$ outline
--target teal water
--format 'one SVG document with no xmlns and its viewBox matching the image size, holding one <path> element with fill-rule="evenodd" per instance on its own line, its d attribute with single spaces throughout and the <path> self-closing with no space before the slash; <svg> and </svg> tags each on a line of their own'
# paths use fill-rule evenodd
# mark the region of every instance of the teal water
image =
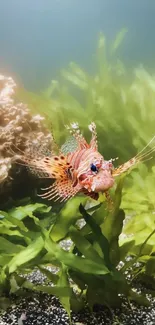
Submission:
<svg viewBox="0 0 155 325">
<path fill-rule="evenodd" d="M 61 69 L 67 66 L 70 61 L 75 61 L 88 70 L 92 70 L 93 55 L 95 51 L 99 32 L 103 31 L 109 41 L 113 39 L 118 31 L 125 26 L 129 30 L 124 42 L 119 51 L 119 57 L 129 66 L 136 66 L 142 62 L 148 69 L 154 65 L 155 49 L 155 1 L 153 0 L 0 0 L 0 71 L 9 73 L 17 78 L 27 89 L 34 90 L 38 90 L 46 87 L 52 78 L 57 78 Z"/>
</svg>

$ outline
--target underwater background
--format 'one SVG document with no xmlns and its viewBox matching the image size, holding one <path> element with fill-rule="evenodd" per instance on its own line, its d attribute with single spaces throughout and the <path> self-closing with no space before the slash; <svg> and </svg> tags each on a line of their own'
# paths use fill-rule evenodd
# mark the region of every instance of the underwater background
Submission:
<svg viewBox="0 0 155 325">
<path fill-rule="evenodd" d="M 103 303 L 110 312 L 110 323 L 103 314 L 104 324 L 119 324 L 119 320 L 113 308 L 122 308 L 125 320 L 121 325 L 138 324 L 155 324 L 155 197 L 155 66 L 154 62 L 155 52 L 155 0 L 0 0 L 0 310 L 5 309 L 12 304 L 12 294 L 27 297 L 27 289 L 34 293 L 40 292 L 56 296 L 66 311 L 68 321 L 62 324 L 71 325 L 72 310 L 76 313 L 84 308 L 86 302 L 92 312 L 95 305 Z M 96 124 L 99 151 L 106 161 L 112 159 L 114 166 L 113 175 L 119 176 L 107 196 L 112 207 L 108 207 L 105 193 L 101 193 L 97 201 L 93 200 L 86 195 L 79 194 L 66 202 L 54 202 L 52 177 L 61 176 L 61 162 L 56 169 L 56 174 L 52 175 L 53 161 L 58 161 L 59 149 L 65 154 L 73 152 L 76 144 L 73 140 L 66 126 L 77 122 L 84 137 L 89 144 L 91 135 L 88 126 L 92 121 Z M 64 169 L 69 180 L 65 194 L 65 200 L 76 184 L 70 177 L 70 169 Z M 42 322 L 29 317 L 30 304 L 26 302 L 27 319 L 25 325 Z M 132 301 L 145 308 L 145 312 L 137 307 L 140 312 L 140 323 L 138 320 L 134 305 L 129 305 Z M 13 309 L 19 324 L 23 324 L 18 308 Z M 56 183 L 54 190 L 64 191 L 64 183 Z M 43 194 L 40 189 L 51 190 L 50 197 Z M 36 300 L 33 308 L 40 310 L 43 317 L 45 310 L 36 307 Z M 129 172 L 120 175 L 125 165 Z M 40 282 L 37 277 L 38 271 L 43 277 Z M 128 323 L 126 306 L 130 307 Z M 47 317 L 53 315 L 48 308 Z M 36 281 L 28 276 L 33 273 Z M 11 312 L 7 311 L 7 317 L 12 317 Z M 149 318 L 149 323 L 146 322 L 145 313 Z M 84 324 L 78 317 L 78 324 Z M 88 176 L 91 171 L 88 164 Z M 44 307 L 46 301 L 39 305 Z M 137 168 L 131 170 L 131 165 Z"/>
<path fill-rule="evenodd" d="M 90 73 L 95 69 L 93 60 L 99 32 L 103 32 L 109 42 L 113 40 L 116 34 L 123 28 L 127 28 L 128 33 L 123 44 L 118 51 L 119 57 L 129 68 L 143 63 L 146 68 L 150 70 L 154 67 L 155 47 L 155 40 L 154 36 L 155 24 L 154 16 L 155 14 L 155 1 L 151 0 L 46 0 L 29 0 L 25 1 L 17 0 L 0 0 L 0 69 L 2 73 L 7 73 L 13 76 L 25 86 L 29 90 L 36 91 L 47 87 L 51 79 L 56 78 L 62 68 L 66 67 L 71 60 L 79 64 Z"/>
</svg>

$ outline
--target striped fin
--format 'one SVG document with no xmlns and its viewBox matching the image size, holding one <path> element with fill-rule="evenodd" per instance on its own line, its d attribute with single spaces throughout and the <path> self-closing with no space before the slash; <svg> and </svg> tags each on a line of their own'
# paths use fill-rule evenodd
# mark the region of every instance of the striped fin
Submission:
<svg viewBox="0 0 155 325">
<path fill-rule="evenodd" d="M 126 172 L 132 168 L 136 166 L 141 162 L 143 162 L 152 159 L 152 153 L 155 152 L 155 145 L 151 148 L 148 147 L 155 141 L 155 135 L 144 148 L 134 157 L 130 159 L 130 160 L 123 164 L 113 170 L 112 169 L 112 174 L 114 177 L 118 176 L 123 173 Z"/>
<path fill-rule="evenodd" d="M 64 155 L 59 155 L 61 156 L 57 156 L 49 157 L 51 156 L 46 156 L 41 159 L 30 159 L 24 156 L 20 158 L 24 165 L 28 167 L 37 173 L 39 177 L 39 173 L 43 173 L 48 174 L 49 179 L 50 178 L 59 179 L 68 179 L 70 174 L 66 171 L 72 170 L 70 171 L 73 171 L 72 167 Z"/>
<path fill-rule="evenodd" d="M 92 133 L 92 138 L 90 143 L 90 147 L 95 150 L 97 151 L 98 149 L 97 134 L 96 129 L 96 125 L 93 121 L 88 127 L 89 129 Z"/>
<path fill-rule="evenodd" d="M 87 142 L 81 133 L 79 127 L 78 123 L 77 122 L 75 123 L 70 124 L 70 126 L 66 126 L 67 130 L 69 130 L 70 134 L 76 139 L 78 145 L 78 149 L 82 149 L 89 148 L 89 146 Z"/>
<path fill-rule="evenodd" d="M 42 188 L 43 191 L 45 191 L 45 193 L 40 195 L 39 196 L 44 199 L 52 200 L 57 201 L 59 200 L 61 202 L 66 201 L 70 198 L 74 197 L 81 189 L 82 188 L 78 185 L 74 187 L 73 188 L 73 184 L 72 180 L 67 179 L 65 180 L 61 179 L 63 180 L 56 180 L 52 185 L 47 188 Z"/>
<path fill-rule="evenodd" d="M 73 123 L 69 126 L 66 126 L 66 127 L 69 131 L 72 136 L 76 139 L 78 145 L 78 149 L 86 149 L 91 147 L 92 149 L 97 150 L 98 150 L 97 136 L 96 127 L 95 123 L 93 121 L 88 127 L 92 134 L 92 136 L 90 144 L 90 146 L 87 142 L 81 133 L 79 127 L 78 123 Z M 72 152 L 71 149 L 70 152 Z"/>
</svg>

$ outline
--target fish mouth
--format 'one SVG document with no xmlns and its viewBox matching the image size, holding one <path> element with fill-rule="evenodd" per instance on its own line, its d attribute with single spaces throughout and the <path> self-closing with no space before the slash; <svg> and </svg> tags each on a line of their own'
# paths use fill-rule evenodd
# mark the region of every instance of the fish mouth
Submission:
<svg viewBox="0 0 155 325">
<path fill-rule="evenodd" d="M 99 192 L 103 192 L 111 188 L 112 186 L 113 188 L 114 182 L 114 178 L 110 175 L 105 174 L 103 175 L 101 176 L 103 177 L 98 177 L 94 178 L 94 179 L 91 185 L 91 191 L 98 193 Z"/>
<path fill-rule="evenodd" d="M 89 176 L 88 173 L 87 173 L 80 175 L 79 180 L 80 183 L 82 187 L 86 189 L 88 192 L 92 192 L 96 193 L 103 192 L 107 190 L 112 187 L 114 183 L 114 179 L 109 171 L 105 170 L 101 170 L 98 174 L 94 175 L 90 174 Z"/>
</svg>

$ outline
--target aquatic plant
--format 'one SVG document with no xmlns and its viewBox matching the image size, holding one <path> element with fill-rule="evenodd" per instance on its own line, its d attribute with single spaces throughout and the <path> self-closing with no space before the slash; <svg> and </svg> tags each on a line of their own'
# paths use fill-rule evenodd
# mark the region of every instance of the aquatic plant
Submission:
<svg viewBox="0 0 155 325">
<path fill-rule="evenodd" d="M 141 165 L 137 171 L 133 171 L 131 176 L 120 179 L 115 191 L 113 190 L 114 211 L 110 212 L 105 209 L 104 199 L 100 196 L 100 201 L 96 202 L 81 196 L 69 200 L 63 207 L 57 206 L 50 207 L 41 203 L 35 203 L 31 200 L 12 204 L 15 206 L 0 213 L 0 249 L 1 253 L 0 264 L 1 273 L 0 277 L 1 307 L 5 307 L 10 303 L 9 298 L 10 292 L 19 295 L 27 295 L 27 290 L 42 291 L 59 297 L 60 301 L 70 316 L 70 310 L 77 311 L 83 307 L 86 300 L 92 310 L 94 304 L 101 303 L 109 307 L 121 305 L 121 295 L 140 304 L 149 304 L 147 299 L 143 294 L 139 295 L 133 290 L 134 284 L 134 279 L 140 275 L 145 284 L 151 284 L 151 289 L 147 291 L 154 294 L 154 276 L 155 272 L 154 263 L 155 242 L 154 217 L 154 166 L 151 171 L 150 166 Z M 88 137 L 87 128 L 88 122 L 95 121 L 97 125 L 100 152 L 108 159 L 120 156 L 121 163 L 130 158 L 150 140 L 154 134 L 154 103 L 155 99 L 154 86 L 155 78 L 149 74 L 141 67 L 134 70 L 134 81 L 129 77 L 122 63 L 118 60 L 108 62 L 106 54 L 105 37 L 101 34 L 99 40 L 96 58 L 98 66 L 98 70 L 93 77 L 87 73 L 76 64 L 71 62 L 69 69 L 61 72 L 65 82 L 52 81 L 50 87 L 41 94 L 35 94 L 19 89 L 17 97 L 28 104 L 32 111 L 45 115 L 47 125 L 50 129 L 52 123 L 55 136 L 59 143 L 63 144 L 65 132 L 64 125 L 77 121 L 84 131 L 84 136 Z M 43 285 L 35 285 L 27 280 L 25 274 L 38 268 L 47 278 Z M 116 38 L 109 52 L 113 56 L 125 32 L 124 30 Z M 62 247 L 62 243 L 68 238 L 72 240 L 72 244 L 68 252 Z M 57 267 L 57 272 L 52 274 L 51 265 Z M 132 281 L 128 281 L 127 270 L 130 270 Z M 79 222 L 82 217 L 85 223 Z"/>
<path fill-rule="evenodd" d="M 60 81 L 53 80 L 48 89 L 39 94 L 30 93 L 23 90 L 19 92 L 19 96 L 27 101 L 33 111 L 39 110 L 42 114 L 46 106 L 46 115 L 54 123 L 53 127 L 56 138 L 62 143 L 66 131 L 63 126 L 69 122 L 74 121 L 78 121 L 87 139 L 88 134 L 86 127 L 88 122 L 94 120 L 97 126 L 100 153 L 107 159 L 119 156 L 119 159 L 115 163 L 115 167 L 119 164 L 130 158 L 148 142 L 154 135 L 154 117 L 155 87 L 155 73 L 149 74 L 142 65 L 132 70 L 127 69 L 118 58 L 117 50 L 127 31 L 122 30 L 116 37 L 111 46 L 107 48 L 106 40 L 102 32 L 99 37 L 97 49 L 93 64 L 96 63 L 96 69 L 94 75 L 88 73 L 76 63 L 71 62 L 68 69 L 62 71 Z M 141 166 L 138 170 L 133 172 L 131 177 L 128 176 L 125 183 L 122 200 L 122 207 L 129 216 L 134 215 L 131 222 L 135 220 L 137 224 L 141 225 L 141 220 L 148 215 L 149 222 L 145 224 L 145 230 L 148 235 L 150 231 L 149 224 L 153 218 L 153 209 L 150 214 L 150 206 L 154 207 L 154 176 L 153 172 L 150 168 L 154 161 L 153 159 L 151 163 L 147 162 L 147 174 L 145 165 Z M 145 205 L 145 216 L 143 215 L 141 209 Z M 137 238 L 137 232 L 133 235 Z"/>
<path fill-rule="evenodd" d="M 70 63 L 68 69 L 64 69 L 61 73 L 59 80 L 52 80 L 48 88 L 39 94 L 28 92 L 23 89 L 19 89 L 18 97 L 27 102 L 32 111 L 39 112 L 44 115 L 48 124 L 52 123 L 56 139 L 62 144 L 65 133 L 64 125 L 77 121 L 83 130 L 86 137 L 88 136 L 87 125 L 93 121 L 96 123 L 98 134 L 100 151 L 106 158 L 119 156 L 118 164 L 129 158 L 137 152 L 137 149 L 141 149 L 154 135 L 154 124 L 155 80 L 155 74 L 150 75 L 141 65 L 132 71 L 127 69 L 118 58 L 117 52 L 120 42 L 125 34 L 125 30 L 122 30 L 111 45 L 107 48 L 105 36 L 101 33 L 99 37 L 96 54 L 93 58 L 92 64 L 95 72 L 90 74 L 77 64 L 73 62 Z"/>
<path fill-rule="evenodd" d="M 1 253 L 0 264 L 1 275 L 0 278 L 0 290 L 1 294 L 0 303 L 1 308 L 7 307 L 10 302 L 9 295 L 12 293 L 18 296 L 28 294 L 27 289 L 31 291 L 40 291 L 57 296 L 70 316 L 70 310 L 78 311 L 83 307 L 86 300 L 91 309 L 97 303 L 110 307 L 121 306 L 121 295 L 135 301 L 140 304 L 149 304 L 147 297 L 138 294 L 132 290 L 132 285 L 127 281 L 125 270 L 135 262 L 135 260 L 129 262 L 125 260 L 125 256 L 132 255 L 132 247 L 134 247 L 134 239 L 129 243 L 120 243 L 119 237 L 122 232 L 125 213 L 120 207 L 123 182 L 123 177 L 118 184 L 114 196 L 114 209 L 113 213 L 108 212 L 105 208 L 103 204 L 99 203 L 92 204 L 92 201 L 88 201 L 84 198 L 77 197 L 73 200 L 68 201 L 66 205 L 58 212 L 54 212 L 52 208 L 40 203 L 33 203 L 28 199 L 23 202 L 15 203 L 15 207 L 11 208 L 6 212 L 1 211 L 0 216 L 0 249 Z M 139 244 L 139 255 L 136 255 L 142 264 L 141 268 L 146 276 L 149 272 L 150 279 L 154 274 L 154 270 L 152 266 L 153 256 L 155 245 L 150 233 L 150 238 L 140 237 Z M 38 268 L 48 279 L 41 285 L 33 284 L 26 279 L 26 274 Z M 62 246 L 63 240 L 71 237 L 72 244 L 68 252 Z M 57 267 L 57 272 L 53 274 L 49 265 Z M 150 250 L 146 252 L 144 248 L 149 241 Z M 123 268 L 118 267 L 123 258 L 124 264 Z M 86 223 L 79 223 L 82 217 Z M 136 230 L 133 225 L 132 232 Z"/>
<path fill-rule="evenodd" d="M 144 164 L 139 166 L 138 171 L 133 171 L 131 175 L 126 179 L 126 185 L 123 192 L 123 198 L 121 206 L 126 212 L 130 217 L 124 228 L 124 233 L 128 236 L 122 239 L 122 243 L 125 244 L 130 245 L 130 243 L 134 241 L 134 245 L 131 245 L 130 249 L 130 253 L 135 256 L 136 261 L 141 261 L 139 254 L 147 255 L 154 256 L 155 250 L 154 251 L 155 233 L 155 191 L 154 187 L 155 181 L 155 166 L 152 167 L 152 173 Z M 140 245 L 143 240 L 147 240 L 144 246 L 140 249 Z M 143 273 L 143 269 L 140 268 L 140 272 Z"/>
</svg>

